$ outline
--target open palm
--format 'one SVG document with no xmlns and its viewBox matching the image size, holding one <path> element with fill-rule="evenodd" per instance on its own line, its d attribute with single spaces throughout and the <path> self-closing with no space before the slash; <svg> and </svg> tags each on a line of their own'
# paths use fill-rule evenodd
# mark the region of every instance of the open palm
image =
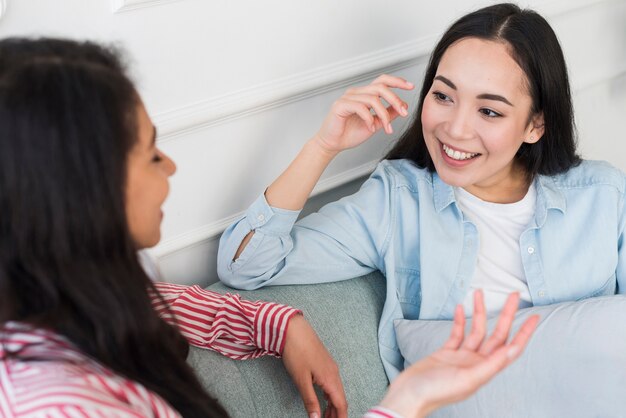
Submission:
<svg viewBox="0 0 626 418">
<path fill-rule="evenodd" d="M 407 417 L 422 417 L 437 408 L 449 403 L 465 399 L 517 358 L 521 354 L 538 323 L 539 317 L 535 315 L 530 317 L 520 328 L 516 335 L 508 343 L 507 341 L 520 298 L 517 293 L 511 295 L 504 306 L 497 325 L 492 335 L 486 338 L 486 316 L 482 292 L 478 291 L 475 294 L 474 312 L 471 332 L 465 337 L 465 319 L 462 307 L 458 305 L 455 315 L 451 336 L 442 348 L 408 368 L 392 383 L 388 394 L 383 403 Z"/>
</svg>

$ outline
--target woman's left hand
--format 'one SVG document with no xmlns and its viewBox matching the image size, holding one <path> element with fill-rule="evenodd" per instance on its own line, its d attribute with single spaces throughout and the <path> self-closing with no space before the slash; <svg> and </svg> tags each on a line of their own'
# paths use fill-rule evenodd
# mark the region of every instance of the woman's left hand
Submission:
<svg viewBox="0 0 626 418">
<path fill-rule="evenodd" d="M 302 397 L 304 405 L 310 418 L 321 417 L 321 409 L 314 388 L 314 384 L 320 387 L 324 393 L 328 403 L 324 418 L 347 418 L 347 404 L 343 387 L 337 365 L 320 340 L 315 332 L 302 315 L 296 315 L 289 322 L 284 349 L 282 354 L 284 366 L 291 376 Z"/>
</svg>

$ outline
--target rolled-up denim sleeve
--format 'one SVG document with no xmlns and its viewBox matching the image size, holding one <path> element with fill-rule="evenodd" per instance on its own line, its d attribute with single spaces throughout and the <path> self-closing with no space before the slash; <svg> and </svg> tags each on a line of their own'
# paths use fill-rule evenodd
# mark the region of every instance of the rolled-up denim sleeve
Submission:
<svg viewBox="0 0 626 418">
<path fill-rule="evenodd" d="M 228 227 L 221 237 L 218 255 L 218 274 L 221 281 L 230 286 L 241 289 L 255 289 L 266 285 L 301 284 L 337 281 L 359 276 L 381 268 L 384 252 L 389 236 L 392 207 L 391 178 L 380 165 L 356 194 L 324 206 L 319 212 L 310 215 L 296 222 L 299 212 L 270 207 L 263 194 L 250 206 L 243 217 Z M 245 236 L 254 229 L 254 234 L 244 250 L 237 259 L 233 260 L 236 252 Z"/>
</svg>

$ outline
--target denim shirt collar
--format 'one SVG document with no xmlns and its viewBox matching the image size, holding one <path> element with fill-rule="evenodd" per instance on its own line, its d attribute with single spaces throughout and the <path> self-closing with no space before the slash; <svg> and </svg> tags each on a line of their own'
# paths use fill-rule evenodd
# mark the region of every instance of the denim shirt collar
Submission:
<svg viewBox="0 0 626 418">
<path fill-rule="evenodd" d="M 535 220 L 537 227 L 542 227 L 546 220 L 548 209 L 554 209 L 558 210 L 565 215 L 566 209 L 566 201 L 564 193 L 556 186 L 555 177 L 541 175 L 537 175 L 534 181 L 537 192 L 536 208 L 535 213 Z"/>
<path fill-rule="evenodd" d="M 556 186 L 554 177 L 541 175 L 537 175 L 534 181 L 537 193 L 535 216 L 535 222 L 537 227 L 541 227 L 545 222 L 548 209 L 555 209 L 565 213 L 566 209 L 566 201 L 563 192 Z M 453 187 L 447 184 L 435 172 L 432 173 L 433 197 L 435 208 L 439 213 L 453 203 L 456 203 L 456 200 Z"/>
<path fill-rule="evenodd" d="M 456 202 L 456 200 L 454 192 L 453 187 L 447 184 L 440 178 L 436 172 L 432 173 L 433 194 L 433 198 L 436 211 L 439 212 L 443 211 L 449 205 Z"/>
</svg>

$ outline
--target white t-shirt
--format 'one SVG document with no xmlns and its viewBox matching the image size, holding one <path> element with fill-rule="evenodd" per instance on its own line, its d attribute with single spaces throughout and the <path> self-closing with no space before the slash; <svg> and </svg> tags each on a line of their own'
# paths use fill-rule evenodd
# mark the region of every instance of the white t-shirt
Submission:
<svg viewBox="0 0 626 418">
<path fill-rule="evenodd" d="M 465 216 L 477 227 L 480 245 L 478 253 L 477 262 L 468 292 L 463 303 L 466 315 L 470 316 L 473 311 L 473 296 L 474 290 L 483 289 L 485 304 L 488 313 L 496 313 L 501 310 L 509 294 L 515 291 L 520 292 L 520 308 L 532 306 L 530 294 L 522 264 L 519 240 L 521 235 L 527 228 L 535 212 L 536 190 L 532 183 L 526 196 L 518 202 L 507 204 L 502 204 L 487 202 L 482 200 L 459 187 L 455 187 L 455 195 L 459 206 Z"/>
</svg>

